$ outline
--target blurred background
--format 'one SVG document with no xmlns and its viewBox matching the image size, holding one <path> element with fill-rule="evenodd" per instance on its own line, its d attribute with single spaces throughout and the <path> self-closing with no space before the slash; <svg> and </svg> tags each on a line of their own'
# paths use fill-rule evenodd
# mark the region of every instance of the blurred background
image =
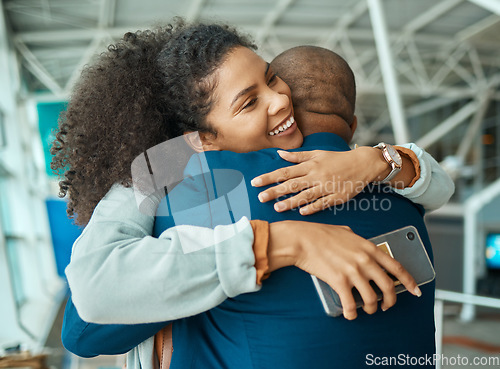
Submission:
<svg viewBox="0 0 500 369">
<path fill-rule="evenodd" d="M 358 129 L 352 143 L 369 146 L 381 141 L 393 143 L 415 142 L 434 156 L 455 180 L 456 190 L 450 204 L 425 216 L 434 249 L 438 291 L 436 306 L 438 349 L 449 355 L 498 356 L 500 349 L 500 187 L 500 0 L 183 0 L 3 0 L 0 9 L 0 355 L 7 356 L 20 350 L 47 355 L 50 367 L 112 367 L 122 365 L 114 358 L 83 360 L 69 355 L 62 347 L 59 339 L 62 309 L 67 292 L 64 269 L 69 260 L 72 244 L 81 231 L 65 216 L 65 201 L 58 198 L 57 178 L 51 171 L 49 150 L 58 118 L 84 65 L 92 61 L 93 56 L 126 32 L 144 29 L 180 16 L 190 20 L 225 21 L 252 35 L 259 46 L 259 53 L 268 61 L 290 47 L 307 44 L 327 47 L 342 55 L 353 68 L 357 81 L 357 105 Z"/>
</svg>

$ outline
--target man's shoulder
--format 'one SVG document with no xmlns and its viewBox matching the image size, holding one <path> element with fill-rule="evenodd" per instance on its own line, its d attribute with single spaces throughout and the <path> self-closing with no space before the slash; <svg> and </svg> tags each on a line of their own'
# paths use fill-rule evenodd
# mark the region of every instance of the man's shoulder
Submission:
<svg viewBox="0 0 500 369">
<path fill-rule="evenodd" d="M 198 156 L 206 160 L 209 165 L 215 165 L 220 166 L 222 163 L 228 167 L 239 167 L 247 165 L 251 163 L 254 167 L 256 163 L 267 162 L 272 163 L 272 160 L 285 163 L 278 154 L 278 148 L 269 148 L 245 153 L 238 153 L 230 151 L 210 151 L 198 154 Z M 296 148 L 289 151 L 304 151 L 319 150 L 342 151 L 346 151 L 350 149 L 346 142 L 339 136 L 332 133 L 316 133 L 305 137 L 302 147 Z"/>
</svg>

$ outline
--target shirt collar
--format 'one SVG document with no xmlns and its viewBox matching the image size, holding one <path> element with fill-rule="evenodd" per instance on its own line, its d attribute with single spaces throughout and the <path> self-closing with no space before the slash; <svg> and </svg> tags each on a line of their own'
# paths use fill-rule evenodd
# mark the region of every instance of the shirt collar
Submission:
<svg viewBox="0 0 500 369">
<path fill-rule="evenodd" d="M 319 146 L 332 146 L 341 151 L 346 151 L 350 150 L 349 145 L 339 136 L 332 133 L 328 133 L 322 132 L 320 133 L 316 133 L 306 136 L 303 143 L 302 147 Z"/>
</svg>

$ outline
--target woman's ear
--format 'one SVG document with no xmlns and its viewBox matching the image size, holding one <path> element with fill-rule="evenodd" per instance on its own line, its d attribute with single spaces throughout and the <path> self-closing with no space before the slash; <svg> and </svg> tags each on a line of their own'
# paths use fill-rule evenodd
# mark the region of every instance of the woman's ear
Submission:
<svg viewBox="0 0 500 369">
<path fill-rule="evenodd" d="M 198 131 L 194 132 L 185 132 L 183 136 L 188 145 L 195 151 L 199 153 L 200 152 L 204 151 L 203 149 L 203 145 Z"/>
<path fill-rule="evenodd" d="M 220 150 L 219 146 L 215 142 L 215 134 L 208 132 L 201 132 L 195 131 L 197 132 L 188 132 L 184 133 L 184 138 L 191 148 L 197 152 L 210 151 L 216 151 Z"/>
</svg>

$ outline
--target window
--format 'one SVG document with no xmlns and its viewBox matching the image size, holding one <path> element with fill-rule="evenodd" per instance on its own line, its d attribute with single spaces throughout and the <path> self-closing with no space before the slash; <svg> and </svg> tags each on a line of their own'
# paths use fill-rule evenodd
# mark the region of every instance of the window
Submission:
<svg viewBox="0 0 500 369">
<path fill-rule="evenodd" d="M 4 148 L 7 144 L 6 132 L 5 123 L 4 114 L 1 110 L 0 112 L 0 149 Z"/>
</svg>

